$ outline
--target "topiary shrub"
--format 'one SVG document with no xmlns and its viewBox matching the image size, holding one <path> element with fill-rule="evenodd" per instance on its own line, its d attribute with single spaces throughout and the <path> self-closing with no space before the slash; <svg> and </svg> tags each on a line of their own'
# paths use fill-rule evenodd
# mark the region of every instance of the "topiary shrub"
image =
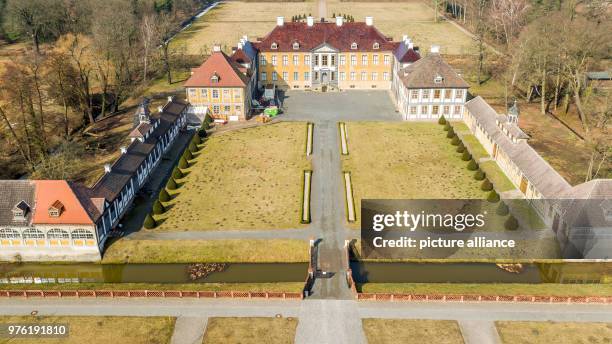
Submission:
<svg viewBox="0 0 612 344">
<path fill-rule="evenodd" d="M 476 163 L 474 159 L 471 159 L 468 164 L 467 167 L 467 169 L 471 171 L 475 171 L 479 169 L 479 167 L 477 163 Z"/>
<path fill-rule="evenodd" d="M 509 208 L 502 200 L 498 206 L 496 210 L 496 214 L 501 216 L 505 216 L 509 214 Z"/>
<path fill-rule="evenodd" d="M 183 156 L 182 156 L 179 161 L 179 168 L 184 169 L 188 168 L 189 167 L 189 163 L 185 157 Z"/>
<path fill-rule="evenodd" d="M 189 149 L 186 149 L 183 154 L 182 157 L 183 157 L 187 160 L 189 160 L 193 159 L 193 156 Z"/>
<path fill-rule="evenodd" d="M 159 193 L 158 197 L 159 201 L 163 202 L 167 202 L 171 200 L 171 196 L 169 194 L 164 187 Z"/>
<path fill-rule="evenodd" d="M 456 136 L 453 129 L 451 128 L 447 133 L 446 137 L 448 138 L 452 138 Z"/>
<path fill-rule="evenodd" d="M 467 150 L 463 152 L 462 156 L 462 160 L 465 161 L 470 161 L 472 158 L 472 156 Z"/>
<path fill-rule="evenodd" d="M 188 148 L 189 148 L 188 150 L 192 153 L 194 153 L 198 151 L 199 149 L 196 143 L 192 141 L 189 146 Z M 196 135 L 195 137 L 197 137 Z"/>
<path fill-rule="evenodd" d="M 499 201 L 500 201 L 500 197 L 498 193 L 494 190 L 491 190 L 488 195 L 487 197 L 487 201 L 492 202 L 490 203 L 495 203 Z"/>
<path fill-rule="evenodd" d="M 446 121 L 444 128 L 445 131 L 449 131 L 453 128 L 452 127 L 448 121 Z"/>
<path fill-rule="evenodd" d="M 159 200 L 156 200 L 153 205 L 153 209 L 152 207 L 153 213 L 158 215 L 163 213 L 165 212 L 165 208 L 164 207 Z"/>
<path fill-rule="evenodd" d="M 517 220 L 514 216 L 510 215 L 508 219 L 504 222 L 504 226 L 506 230 L 508 230 L 513 231 L 518 229 L 519 228 L 519 224 Z"/>
<path fill-rule="evenodd" d="M 479 171 L 478 169 L 474 175 L 474 179 L 480 181 L 485 179 L 486 175 L 486 173 L 479 169 Z"/>
<path fill-rule="evenodd" d="M 485 179 L 481 185 L 481 189 L 484 191 L 489 191 L 493 190 L 493 184 L 487 179 Z"/>
<path fill-rule="evenodd" d="M 452 139 L 451 142 L 451 144 L 455 146 L 459 146 L 461 143 L 461 141 L 458 136 L 455 135 Z"/>
<path fill-rule="evenodd" d="M 178 186 L 177 185 L 175 179 L 171 177 L 168 181 L 166 185 L 166 188 L 169 190 L 176 190 Z"/>
<path fill-rule="evenodd" d="M 175 179 L 179 179 L 184 177 L 184 175 L 181 170 L 177 167 L 174 167 L 173 171 L 171 176 Z"/>
<path fill-rule="evenodd" d="M 460 145 L 456 148 L 456 152 L 461 153 L 463 153 L 465 151 L 465 147 L 461 145 Z"/>
<path fill-rule="evenodd" d="M 192 139 L 192 142 L 196 144 L 200 144 L 201 143 L 201 139 L 198 135 L 194 135 Z"/>
<path fill-rule="evenodd" d="M 443 125 L 447 124 L 447 122 L 444 116 L 441 116 L 438 121 L 438 124 Z"/>
<path fill-rule="evenodd" d="M 145 218 L 143 226 L 147 229 L 152 229 L 156 227 L 157 225 L 156 221 L 155 220 L 152 216 L 151 214 L 147 214 L 146 218 Z"/>
<path fill-rule="evenodd" d="M 196 136 L 199 136 L 201 138 L 206 138 L 207 136 L 207 134 L 206 129 L 203 128 L 198 130 L 198 135 Z"/>
</svg>

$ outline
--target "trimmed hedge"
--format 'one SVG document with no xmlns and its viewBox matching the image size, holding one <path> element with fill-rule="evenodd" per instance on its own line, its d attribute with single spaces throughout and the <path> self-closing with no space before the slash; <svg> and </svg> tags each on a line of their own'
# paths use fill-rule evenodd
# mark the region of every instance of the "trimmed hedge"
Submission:
<svg viewBox="0 0 612 344">
<path fill-rule="evenodd" d="M 182 157 L 183 157 L 187 160 L 189 160 L 193 159 L 193 156 L 189 149 L 186 149 L 183 154 Z"/>
<path fill-rule="evenodd" d="M 446 122 L 444 128 L 445 131 L 450 131 L 452 128 L 449 122 Z"/>
<path fill-rule="evenodd" d="M 158 214 L 157 215 L 161 214 L 165 212 L 165 208 L 164 207 L 159 200 L 156 200 L 153 205 L 152 209 L 154 214 Z"/>
<path fill-rule="evenodd" d="M 455 146 L 459 146 L 461 143 L 461 141 L 457 135 L 456 135 L 452 138 L 451 143 L 451 144 Z"/>
<path fill-rule="evenodd" d="M 488 195 L 487 197 L 487 201 L 492 202 L 490 203 L 495 203 L 500 201 L 500 197 L 499 195 L 495 190 L 491 190 Z"/>
<path fill-rule="evenodd" d="M 510 215 L 508 219 L 504 222 L 504 225 L 505 229 L 513 231 L 518 229 L 519 228 L 519 224 L 516 218 L 512 215 Z"/>
<path fill-rule="evenodd" d="M 163 189 L 159 192 L 158 199 L 159 201 L 163 202 L 167 202 L 171 200 L 171 197 L 168 193 L 165 188 L 161 188 Z"/>
<path fill-rule="evenodd" d="M 194 153 L 199 151 L 199 149 L 196 143 L 192 141 L 189 145 L 188 150 L 191 152 L 189 153 Z M 197 135 L 193 137 L 198 137 Z"/>
<path fill-rule="evenodd" d="M 505 216 L 509 214 L 509 208 L 502 200 L 496 210 L 496 214 L 501 216 Z"/>
<path fill-rule="evenodd" d="M 178 186 L 177 185 L 175 180 L 171 176 L 168 181 L 166 185 L 166 188 L 169 190 L 176 190 Z"/>
<path fill-rule="evenodd" d="M 467 167 L 467 169 L 471 171 L 475 171 L 479 169 L 479 166 L 474 159 L 471 159 L 468 164 Z"/>
<path fill-rule="evenodd" d="M 202 142 L 200 137 L 198 135 L 194 135 L 192 139 L 192 143 L 199 144 Z"/>
<path fill-rule="evenodd" d="M 207 134 L 206 129 L 203 128 L 198 130 L 198 135 L 196 136 L 199 136 L 201 138 L 206 138 L 207 136 Z"/>
<path fill-rule="evenodd" d="M 172 172 L 171 176 L 175 179 L 179 179 L 184 177 L 184 175 L 180 169 L 180 168 L 175 166 Z"/>
<path fill-rule="evenodd" d="M 465 147 L 461 145 L 460 145 L 456 148 L 456 152 L 461 153 L 463 153 L 465 151 Z"/>
<path fill-rule="evenodd" d="M 461 157 L 463 161 L 468 161 L 472 160 L 472 156 L 467 150 L 463 152 L 462 157 Z"/>
<path fill-rule="evenodd" d="M 474 175 L 474 179 L 478 181 L 484 180 L 486 177 L 486 173 L 479 169 L 479 171 L 478 169 Z"/>
<path fill-rule="evenodd" d="M 179 168 L 184 169 L 188 168 L 189 167 L 189 163 L 185 157 L 186 156 L 182 156 L 179 161 Z"/>
<path fill-rule="evenodd" d="M 484 191 L 489 191 L 493 190 L 493 185 L 486 177 L 481 185 L 481 189 Z"/>
<path fill-rule="evenodd" d="M 438 121 L 438 124 L 443 125 L 447 124 L 447 122 L 444 116 L 441 116 Z"/>
<path fill-rule="evenodd" d="M 456 136 L 456 134 L 455 134 L 453 129 L 451 128 L 447 133 L 446 137 L 448 138 L 452 138 Z"/>
<path fill-rule="evenodd" d="M 145 218 L 143 226 L 147 229 L 152 229 L 156 227 L 157 225 L 156 221 L 155 220 L 152 216 L 151 214 L 147 214 L 146 218 Z"/>
</svg>

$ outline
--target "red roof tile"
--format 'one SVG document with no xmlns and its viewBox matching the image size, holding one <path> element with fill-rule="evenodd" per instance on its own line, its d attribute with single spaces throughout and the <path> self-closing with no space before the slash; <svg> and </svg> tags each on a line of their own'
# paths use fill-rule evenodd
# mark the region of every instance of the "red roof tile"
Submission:
<svg viewBox="0 0 612 344">
<path fill-rule="evenodd" d="M 35 209 L 32 220 L 32 224 L 94 224 L 88 213 L 84 208 L 79 199 L 68 183 L 63 180 L 38 180 L 34 182 L 36 186 L 35 193 Z M 64 208 L 59 217 L 55 217 L 49 216 L 48 209 L 58 201 L 61 202 Z"/>
<path fill-rule="evenodd" d="M 192 70 L 193 73 L 189 79 L 184 84 L 185 87 L 244 87 L 247 85 L 248 81 L 247 77 L 239 70 L 240 66 L 233 61 L 224 52 L 214 52 L 201 66 Z M 218 83 L 214 83 L 210 80 L 215 73 L 219 78 Z"/>
</svg>

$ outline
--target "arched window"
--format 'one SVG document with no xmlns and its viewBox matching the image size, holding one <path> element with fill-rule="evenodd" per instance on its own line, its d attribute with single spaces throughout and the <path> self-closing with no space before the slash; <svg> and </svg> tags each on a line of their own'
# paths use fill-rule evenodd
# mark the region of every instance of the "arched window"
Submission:
<svg viewBox="0 0 612 344">
<path fill-rule="evenodd" d="M 351 44 L 351 49 L 354 50 L 358 49 L 357 48 L 357 44 L 358 43 L 354 42 Z"/>
<path fill-rule="evenodd" d="M 45 234 L 42 231 L 35 228 L 30 228 L 23 231 L 23 239 L 43 239 L 45 238 Z"/>
<path fill-rule="evenodd" d="M 0 239 L 21 239 L 21 235 L 18 230 L 10 228 L 0 228 Z"/>
<path fill-rule="evenodd" d="M 379 49 L 380 47 L 379 43 L 377 42 L 376 41 L 373 45 L 373 49 Z"/>
<path fill-rule="evenodd" d="M 271 49 L 276 49 L 278 48 L 278 44 L 275 42 L 274 41 L 271 45 Z"/>
<path fill-rule="evenodd" d="M 68 239 L 71 237 L 70 236 L 68 231 L 56 228 L 55 228 L 53 229 L 52 229 L 47 232 L 47 239 Z"/>
<path fill-rule="evenodd" d="M 72 230 L 71 237 L 73 239 L 94 239 L 94 235 L 90 231 L 83 229 L 77 229 L 73 231 Z"/>
<path fill-rule="evenodd" d="M 300 46 L 298 42 L 294 42 L 293 45 L 293 49 L 295 50 L 297 50 L 301 47 Z"/>
</svg>

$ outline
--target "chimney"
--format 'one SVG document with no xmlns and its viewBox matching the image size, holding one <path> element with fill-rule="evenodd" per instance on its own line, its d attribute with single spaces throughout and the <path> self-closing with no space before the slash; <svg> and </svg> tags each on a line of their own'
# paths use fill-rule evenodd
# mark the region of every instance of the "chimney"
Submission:
<svg viewBox="0 0 612 344">
<path fill-rule="evenodd" d="M 173 96 L 169 96 L 167 97 L 168 103 L 173 101 L 174 96 L 173 98 Z"/>
<path fill-rule="evenodd" d="M 162 106 L 158 106 L 158 112 L 161 113 L 163 112 L 163 107 Z"/>
<path fill-rule="evenodd" d="M 367 26 L 372 26 L 373 24 L 373 18 L 374 17 L 369 16 L 365 17 L 365 22 Z"/>
<path fill-rule="evenodd" d="M 107 173 L 111 172 L 111 165 L 109 164 L 104 164 L 104 169 L 105 173 Z"/>
<path fill-rule="evenodd" d="M 121 146 L 120 149 L 121 154 L 123 154 L 127 153 L 127 148 L 125 146 Z"/>
<path fill-rule="evenodd" d="M 248 42 L 248 36 L 247 35 L 243 35 L 242 38 L 244 41 L 244 42 Z"/>
<path fill-rule="evenodd" d="M 307 19 L 307 26 L 311 27 L 312 26 L 314 25 L 314 17 L 310 16 L 308 16 Z"/>
<path fill-rule="evenodd" d="M 221 46 L 217 44 L 216 43 L 213 47 L 213 52 L 220 52 L 221 50 Z"/>
<path fill-rule="evenodd" d="M 408 49 L 414 49 L 414 43 L 412 41 L 408 41 L 407 43 L 408 47 Z"/>
<path fill-rule="evenodd" d="M 439 54 L 440 52 L 440 46 L 438 45 L 432 45 L 431 48 L 430 52 L 435 54 Z"/>
<path fill-rule="evenodd" d="M 242 50 L 243 48 L 243 44 L 241 41 L 239 44 L 238 42 L 237 48 L 238 50 Z"/>
<path fill-rule="evenodd" d="M 277 19 L 277 26 L 283 26 L 284 24 L 284 17 L 280 16 L 278 16 Z"/>
<path fill-rule="evenodd" d="M 338 16 L 334 19 L 336 19 L 336 25 L 338 26 L 342 26 L 343 22 L 343 18 L 340 16 Z"/>
</svg>

